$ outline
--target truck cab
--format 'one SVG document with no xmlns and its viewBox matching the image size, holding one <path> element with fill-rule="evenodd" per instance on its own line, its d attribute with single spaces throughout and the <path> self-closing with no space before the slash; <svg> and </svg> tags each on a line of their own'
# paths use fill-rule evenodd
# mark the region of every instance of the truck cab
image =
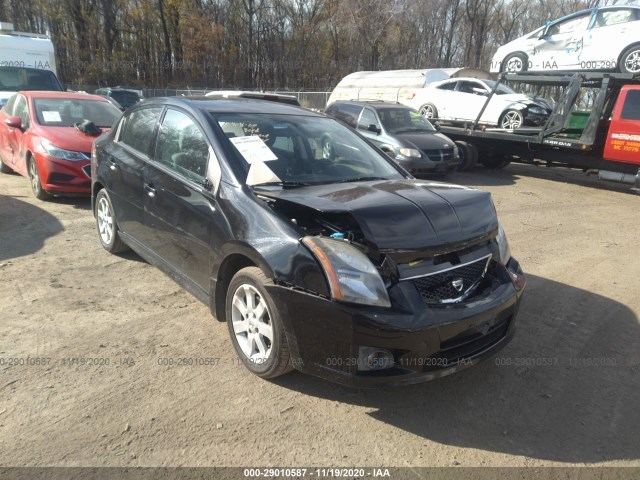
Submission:
<svg viewBox="0 0 640 480">
<path fill-rule="evenodd" d="M 616 103 L 613 109 L 604 150 L 604 159 L 607 160 L 635 164 L 640 164 L 640 85 L 624 85 L 621 89 Z"/>
</svg>

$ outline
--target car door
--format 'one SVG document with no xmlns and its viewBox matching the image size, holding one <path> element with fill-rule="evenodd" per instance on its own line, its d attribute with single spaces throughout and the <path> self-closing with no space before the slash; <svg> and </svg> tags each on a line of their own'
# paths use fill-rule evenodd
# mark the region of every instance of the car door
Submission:
<svg viewBox="0 0 640 480">
<path fill-rule="evenodd" d="M 551 70 L 580 68 L 584 47 L 584 39 L 591 20 L 592 12 L 586 13 L 555 22 L 549 25 L 535 44 L 532 62 L 532 70 Z"/>
<path fill-rule="evenodd" d="M 11 116 L 19 117 L 21 120 L 22 128 L 7 127 L 6 132 L 6 143 L 7 153 L 4 157 L 11 168 L 24 175 L 27 175 L 27 169 L 25 163 L 23 141 L 24 134 L 30 125 L 30 121 L 27 98 L 22 95 L 18 95 L 14 104 Z"/>
<path fill-rule="evenodd" d="M 162 110 L 162 106 L 150 106 L 134 110 L 124 117 L 118 125 L 116 135 L 116 141 L 107 143 L 103 155 L 105 166 L 100 168 L 107 168 L 108 172 L 104 177 L 118 220 L 119 227 L 122 231 L 140 242 L 144 243 L 143 177 L 144 167 L 149 160 L 155 132 Z"/>
<path fill-rule="evenodd" d="M 359 132 L 377 146 L 382 144 L 380 137 L 381 125 L 377 115 L 374 110 L 368 107 L 364 107 L 358 119 L 357 128 Z M 372 124 L 377 130 L 377 132 L 370 130 Z"/>
<path fill-rule="evenodd" d="M 1 111 L 0 116 L 2 122 L 0 125 L 0 154 L 5 164 L 9 165 L 9 160 L 13 155 L 9 141 L 9 136 L 13 134 L 13 129 L 4 123 L 7 118 L 13 115 L 13 108 L 20 95 L 16 94 L 9 98 L 5 106 Z"/>
<path fill-rule="evenodd" d="M 617 67 L 618 55 L 630 44 L 638 41 L 638 31 L 640 27 L 640 22 L 637 17 L 636 10 L 628 8 L 616 8 L 618 9 L 599 10 L 595 13 L 590 27 L 584 38 L 584 51 L 580 67 L 584 69 L 613 69 Z"/>
<path fill-rule="evenodd" d="M 451 96 L 451 100 L 448 109 L 448 117 L 460 120 L 475 120 L 486 102 L 489 91 L 486 88 L 482 83 L 470 80 L 461 80 L 457 82 L 457 88 L 455 94 Z"/>
<path fill-rule="evenodd" d="M 157 136 L 154 159 L 144 167 L 144 193 L 145 243 L 173 270 L 185 277 L 205 295 L 209 294 L 211 236 L 213 226 L 222 214 L 216 203 L 215 191 L 219 178 L 211 178 L 212 172 L 220 172 L 218 161 L 199 123 L 185 111 L 170 107 L 165 111 Z"/>
<path fill-rule="evenodd" d="M 453 118 L 453 114 L 455 111 L 456 93 L 455 92 L 457 84 L 457 80 L 453 80 L 444 82 L 433 89 L 427 88 L 424 92 L 429 94 L 429 97 L 425 99 L 434 104 L 437 110 L 439 119 L 448 119 Z"/>
</svg>

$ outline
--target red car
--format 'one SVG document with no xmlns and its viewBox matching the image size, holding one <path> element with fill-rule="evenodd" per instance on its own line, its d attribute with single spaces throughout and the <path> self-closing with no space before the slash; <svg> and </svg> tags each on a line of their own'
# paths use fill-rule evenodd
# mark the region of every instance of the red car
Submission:
<svg viewBox="0 0 640 480">
<path fill-rule="evenodd" d="M 30 178 L 32 190 L 38 199 L 47 200 L 54 195 L 77 194 L 91 194 L 91 177 L 90 162 L 92 146 L 97 135 L 108 130 L 119 119 L 121 112 L 103 97 L 79 93 L 35 91 L 21 91 L 10 97 L 5 106 L 0 112 L 0 171 L 4 173 L 14 171 Z M 95 125 L 88 124 L 87 119 Z"/>
</svg>

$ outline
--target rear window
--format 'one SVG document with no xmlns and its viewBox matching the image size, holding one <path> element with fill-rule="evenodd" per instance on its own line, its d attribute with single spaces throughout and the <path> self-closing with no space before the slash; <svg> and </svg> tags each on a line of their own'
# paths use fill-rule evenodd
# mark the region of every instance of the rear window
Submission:
<svg viewBox="0 0 640 480">
<path fill-rule="evenodd" d="M 122 107 L 127 108 L 135 104 L 141 100 L 140 96 L 136 92 L 126 91 L 111 91 L 110 96 L 118 102 Z"/>
<path fill-rule="evenodd" d="M 159 106 L 153 108 L 144 108 L 134 111 L 128 116 L 121 140 L 125 144 L 138 151 L 148 156 L 151 143 L 158 118 L 162 110 Z"/>
<path fill-rule="evenodd" d="M 13 67 L 0 67 L 0 90 L 6 91 L 35 90 L 60 91 L 64 90 L 54 73 L 48 70 Z"/>
<path fill-rule="evenodd" d="M 621 118 L 627 120 L 640 120 L 640 90 L 630 90 L 627 94 L 624 106 L 622 111 Z"/>
</svg>

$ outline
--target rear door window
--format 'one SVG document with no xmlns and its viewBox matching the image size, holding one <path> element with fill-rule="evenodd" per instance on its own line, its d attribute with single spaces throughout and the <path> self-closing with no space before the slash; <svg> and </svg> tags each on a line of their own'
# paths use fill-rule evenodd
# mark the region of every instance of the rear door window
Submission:
<svg viewBox="0 0 640 480">
<path fill-rule="evenodd" d="M 133 111 L 128 117 L 121 136 L 120 141 L 125 144 L 144 155 L 148 157 L 156 124 L 162 110 L 162 107 L 150 107 Z"/>
</svg>

